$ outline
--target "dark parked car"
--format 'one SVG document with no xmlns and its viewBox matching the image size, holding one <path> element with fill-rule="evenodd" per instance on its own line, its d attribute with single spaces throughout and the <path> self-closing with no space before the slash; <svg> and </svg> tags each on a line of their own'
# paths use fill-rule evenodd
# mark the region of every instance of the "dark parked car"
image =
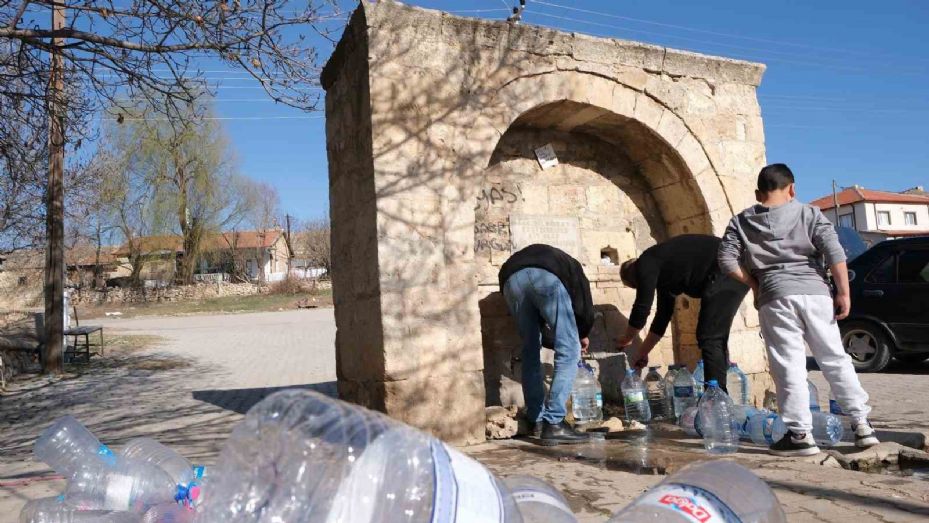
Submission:
<svg viewBox="0 0 929 523">
<path fill-rule="evenodd" d="M 840 323 L 845 350 L 851 355 L 855 368 L 860 372 L 877 372 L 883 370 L 892 358 L 909 363 L 917 363 L 929 359 L 929 236 L 881 242 L 849 262 L 852 309 L 849 318 Z"/>
</svg>

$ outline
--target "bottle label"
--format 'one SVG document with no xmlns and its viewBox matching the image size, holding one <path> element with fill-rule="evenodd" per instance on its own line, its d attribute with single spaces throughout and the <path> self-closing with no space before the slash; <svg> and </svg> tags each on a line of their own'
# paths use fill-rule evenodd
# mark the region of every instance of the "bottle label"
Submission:
<svg viewBox="0 0 929 523">
<path fill-rule="evenodd" d="M 694 386 L 674 386 L 674 396 L 680 398 L 687 398 L 694 397 Z"/>
<path fill-rule="evenodd" d="M 568 514 L 572 514 L 571 509 L 564 504 L 563 502 L 547 493 L 533 490 L 523 490 L 521 491 L 513 492 L 513 497 L 517 504 L 528 503 L 538 503 L 548 505 L 556 508 Z"/>
<path fill-rule="evenodd" d="M 645 400 L 644 393 L 639 391 L 624 394 L 624 400 L 626 404 L 640 403 Z"/>
<path fill-rule="evenodd" d="M 727 506 L 713 494 L 702 489 L 688 485 L 666 484 L 653 488 L 635 502 L 635 506 L 653 506 L 662 512 L 670 510 L 683 517 L 687 521 L 695 523 L 742 523 L 737 515 Z"/>
<path fill-rule="evenodd" d="M 603 404 L 602 393 L 598 392 L 595 397 L 596 399 L 596 403 L 598 408 L 602 408 Z"/>
<path fill-rule="evenodd" d="M 97 453 L 107 465 L 113 466 L 116 462 L 116 456 L 109 447 L 104 444 L 99 445 Z"/>
<path fill-rule="evenodd" d="M 840 406 L 837 401 L 838 400 L 830 399 L 829 404 L 829 410 L 831 414 L 842 416 L 844 414 Z"/>
<path fill-rule="evenodd" d="M 131 495 L 133 483 L 133 478 L 127 475 L 113 474 L 107 483 L 106 494 L 106 504 L 105 508 L 111 510 L 124 511 L 131 509 Z"/>
<path fill-rule="evenodd" d="M 435 470 L 435 498 L 431 523 L 502 523 L 504 514 L 502 496 L 492 476 L 483 465 L 452 448 L 438 441 L 432 441 L 432 453 Z"/>
</svg>

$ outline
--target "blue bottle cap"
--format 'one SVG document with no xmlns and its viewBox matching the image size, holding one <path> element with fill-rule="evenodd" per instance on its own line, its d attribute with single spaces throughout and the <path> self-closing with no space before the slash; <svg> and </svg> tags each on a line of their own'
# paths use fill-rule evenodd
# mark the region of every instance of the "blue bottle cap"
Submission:
<svg viewBox="0 0 929 523">
<path fill-rule="evenodd" d="M 633 375 L 636 373 L 635 369 L 631 368 L 627 368 L 626 373 L 626 375 Z"/>
<path fill-rule="evenodd" d="M 718 381 L 716 380 L 709 380 L 708 385 L 711 387 L 718 387 Z"/>
</svg>

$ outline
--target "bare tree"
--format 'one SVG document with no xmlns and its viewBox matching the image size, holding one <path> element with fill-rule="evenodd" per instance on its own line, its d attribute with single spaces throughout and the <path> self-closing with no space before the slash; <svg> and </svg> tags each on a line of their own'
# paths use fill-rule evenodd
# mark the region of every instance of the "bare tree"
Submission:
<svg viewBox="0 0 929 523">
<path fill-rule="evenodd" d="M 328 217 L 304 222 L 300 231 L 295 237 L 295 247 L 298 251 L 298 256 L 306 259 L 309 266 L 325 270 L 326 275 L 331 274 L 330 223 Z"/>
<path fill-rule="evenodd" d="M 61 320 L 63 316 L 62 283 L 64 199 L 61 181 L 63 151 L 70 143 L 73 148 L 87 134 L 81 120 L 99 108 L 142 97 L 157 105 L 168 118 L 177 118 L 206 86 L 196 58 L 208 55 L 251 76 L 276 101 L 299 108 L 314 109 L 319 98 L 310 88 L 315 85 L 319 70 L 317 50 L 306 43 L 304 30 L 328 36 L 326 21 L 338 16 L 335 0 L 309 0 L 306 9 L 298 10 L 290 3 L 276 0 L 192 2 L 173 0 L 117 2 L 113 0 L 0 0 L 0 121 L 24 126 L 25 133 L 0 135 L 1 148 L 21 150 L 12 156 L 25 157 L 24 149 L 46 140 L 25 141 L 22 136 L 42 137 L 50 121 L 54 139 L 48 141 L 56 151 L 51 158 L 45 203 L 48 240 L 46 275 L 46 349 L 42 359 L 46 371 L 59 372 L 62 346 Z"/>
<path fill-rule="evenodd" d="M 253 182 L 250 191 L 252 196 L 247 215 L 247 221 L 254 229 L 257 235 L 256 250 L 256 256 L 258 267 L 258 284 L 264 284 L 266 279 L 263 267 L 265 245 L 269 232 L 280 227 L 278 222 L 280 199 L 277 189 L 273 186 L 266 182 Z"/>
</svg>

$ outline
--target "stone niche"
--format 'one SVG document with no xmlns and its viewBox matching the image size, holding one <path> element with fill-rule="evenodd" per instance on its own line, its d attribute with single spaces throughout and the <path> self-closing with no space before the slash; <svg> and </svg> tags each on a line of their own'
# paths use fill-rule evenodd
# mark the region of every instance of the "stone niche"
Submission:
<svg viewBox="0 0 929 523">
<path fill-rule="evenodd" d="M 607 398 L 615 397 L 624 364 L 614 345 L 625 324 L 635 294 L 620 284 L 617 265 L 663 239 L 685 233 L 721 234 L 732 215 L 753 202 L 754 176 L 765 163 L 763 125 L 755 93 L 765 66 L 637 43 L 572 34 L 536 27 L 464 18 L 390 2 L 360 3 L 322 76 L 326 99 L 338 383 L 341 397 L 378 410 L 459 444 L 484 440 L 484 405 L 520 405 L 519 339 L 497 287 L 497 271 L 513 250 L 533 241 L 550 242 L 567 250 L 584 264 L 600 316 L 592 336 L 592 351 Z M 731 357 L 752 375 L 759 398 L 770 382 L 754 309 L 744 306 L 732 329 Z M 685 363 L 692 366 L 699 356 L 694 334 L 699 301 L 680 298 L 672 330 L 652 360 L 654 364 Z M 543 167 L 536 150 L 550 145 L 558 164 Z"/>
</svg>

